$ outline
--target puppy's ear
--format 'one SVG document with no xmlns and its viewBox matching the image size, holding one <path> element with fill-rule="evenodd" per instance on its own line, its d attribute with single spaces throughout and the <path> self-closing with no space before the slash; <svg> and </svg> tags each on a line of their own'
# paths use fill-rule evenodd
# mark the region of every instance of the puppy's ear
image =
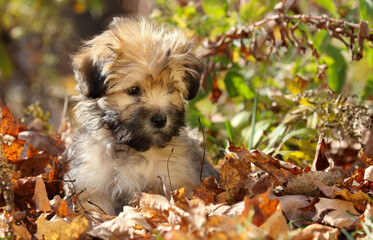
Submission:
<svg viewBox="0 0 373 240">
<path fill-rule="evenodd" d="M 78 54 L 73 57 L 73 64 L 75 79 L 77 82 L 80 93 L 89 98 L 99 98 L 105 95 L 106 90 L 107 86 L 106 87 L 105 80 L 106 76 L 102 75 L 102 67 L 99 62 L 94 62 L 89 53 L 89 48 L 85 48 Z"/>
<path fill-rule="evenodd" d="M 204 69 L 203 64 L 200 59 L 199 59 L 193 55 L 190 55 L 188 60 L 189 60 L 187 64 L 185 64 L 186 69 L 184 79 L 183 79 L 187 87 L 188 92 L 188 96 L 185 96 L 187 100 L 191 100 L 192 99 L 196 96 L 199 91 L 200 85 L 200 80 Z"/>
</svg>

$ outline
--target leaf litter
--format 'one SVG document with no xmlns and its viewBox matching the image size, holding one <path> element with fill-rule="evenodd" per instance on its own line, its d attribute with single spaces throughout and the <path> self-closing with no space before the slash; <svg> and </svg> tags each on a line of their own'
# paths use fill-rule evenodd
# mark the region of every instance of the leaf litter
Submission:
<svg viewBox="0 0 373 240">
<path fill-rule="evenodd" d="M 69 199 L 64 199 L 62 184 L 65 172 L 61 157 L 65 148 L 64 143 L 57 137 L 34 131 L 28 131 L 26 126 L 19 127 L 7 107 L 2 109 L 3 134 L 1 140 L 2 148 L 2 166 L 12 166 L 2 169 L 12 176 L 10 180 L 14 197 L 11 207 L 3 189 L 1 193 L 0 210 L 1 223 L 0 237 L 14 239 L 129 239 L 133 238 L 160 239 L 336 239 L 344 234 L 356 233 L 354 237 L 368 240 L 371 232 L 373 213 L 371 200 L 373 185 L 372 161 L 361 150 L 360 159 L 364 167 L 340 171 L 345 166 L 336 166 L 328 154 L 324 139 L 320 137 L 316 156 L 311 168 L 302 169 L 297 166 L 270 156 L 258 150 L 251 151 L 229 144 L 227 156 L 220 162 L 220 182 L 212 177 L 206 178 L 190 197 L 183 188 L 177 189 L 170 193 L 170 200 L 162 195 L 142 192 L 137 194 L 118 216 L 110 216 L 94 211 L 75 212 L 71 207 L 71 201 L 79 201 L 79 194 Z M 12 141 L 5 141 L 5 136 Z"/>
</svg>

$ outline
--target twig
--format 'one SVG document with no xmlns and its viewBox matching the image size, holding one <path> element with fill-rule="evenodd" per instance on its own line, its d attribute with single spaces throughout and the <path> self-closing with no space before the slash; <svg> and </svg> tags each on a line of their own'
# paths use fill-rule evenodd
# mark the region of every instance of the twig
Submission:
<svg viewBox="0 0 373 240">
<path fill-rule="evenodd" d="M 75 180 L 72 180 L 67 172 L 66 174 L 65 172 L 66 176 L 70 179 L 67 181 L 71 182 L 72 188 L 73 186 L 74 193 L 76 196 L 76 198 L 79 204 L 85 213 L 89 212 L 83 207 L 83 206 L 78 196 L 80 194 L 86 190 L 82 190 L 78 195 L 77 192 L 77 191 L 74 184 Z"/>
<path fill-rule="evenodd" d="M 324 73 L 327 67 L 326 65 L 319 62 L 320 56 L 305 32 L 299 27 L 300 23 L 313 26 L 319 30 L 327 30 L 331 38 L 337 39 L 343 43 L 350 52 L 351 60 L 360 60 L 363 56 L 363 45 L 364 39 L 373 43 L 373 29 L 369 29 L 369 25 L 366 21 L 362 21 L 358 24 L 339 19 L 330 18 L 326 15 L 318 16 L 312 16 L 304 14 L 292 15 L 287 15 L 280 11 L 276 14 L 246 26 L 240 27 L 235 27 L 229 30 L 212 41 L 208 41 L 205 45 L 206 51 L 202 56 L 205 57 L 221 55 L 227 55 L 230 57 L 228 50 L 232 47 L 227 46 L 235 40 L 241 40 L 241 52 L 246 56 L 252 56 L 258 61 L 264 61 L 273 53 L 273 49 L 279 48 L 277 42 L 281 40 L 283 47 L 287 48 L 289 43 L 304 53 L 308 47 L 311 51 L 313 57 L 317 64 L 318 78 L 324 78 Z M 275 28 L 279 29 L 282 38 L 276 38 L 273 32 Z M 243 39 L 251 39 L 250 47 L 245 47 Z M 269 42 L 267 48 L 267 53 L 264 53 L 262 47 L 265 41 Z M 256 31 L 262 31 L 261 42 L 258 42 Z M 296 36 L 294 32 L 298 30 L 302 36 Z M 215 69 L 208 69 L 207 72 L 211 72 Z M 358 44 L 354 43 L 358 40 Z M 354 46 L 358 46 L 356 50 Z"/>
<path fill-rule="evenodd" d="M 172 193 L 173 189 L 170 176 L 169 166 L 169 162 L 170 158 L 173 153 L 174 149 L 175 148 L 171 147 L 171 151 L 168 158 L 167 163 L 167 169 L 169 182 L 171 191 Z"/>
<path fill-rule="evenodd" d="M 61 134 L 63 130 L 63 126 L 65 121 L 66 111 L 67 113 L 68 101 L 68 96 L 66 96 L 64 100 L 64 104 L 62 113 L 61 117 L 60 126 L 59 124 L 58 134 Z"/>
<path fill-rule="evenodd" d="M 160 180 L 163 191 L 164 194 L 166 198 L 170 201 L 170 197 L 168 195 L 167 189 L 165 183 L 164 183 L 166 179 L 166 177 L 164 176 L 160 177 L 162 176 L 157 176 Z"/>
<path fill-rule="evenodd" d="M 205 159 L 206 147 L 205 147 L 206 145 L 205 136 L 203 128 L 201 122 L 200 117 L 196 118 L 198 119 L 198 123 L 199 123 L 203 138 L 203 156 L 201 164 L 200 173 L 200 180 L 202 183 L 202 176 L 204 165 Z"/>
<path fill-rule="evenodd" d="M 87 198 L 87 202 L 92 205 L 96 207 L 101 211 L 105 214 L 103 215 L 107 215 L 105 211 L 99 206 L 88 199 Z"/>
</svg>

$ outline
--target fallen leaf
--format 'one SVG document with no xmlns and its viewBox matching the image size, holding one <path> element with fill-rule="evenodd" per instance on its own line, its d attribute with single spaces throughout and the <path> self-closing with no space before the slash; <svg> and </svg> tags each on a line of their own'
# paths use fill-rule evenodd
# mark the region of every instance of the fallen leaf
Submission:
<svg viewBox="0 0 373 240">
<path fill-rule="evenodd" d="M 301 195 L 287 195 L 279 197 L 274 197 L 279 200 L 281 204 L 282 210 L 284 214 L 288 221 L 294 221 L 292 220 L 302 219 L 297 221 L 293 222 L 293 225 L 299 227 L 303 225 L 308 222 L 312 221 L 313 216 L 315 215 L 316 211 L 312 211 L 308 207 L 310 204 L 311 198 L 307 196 Z"/>
<path fill-rule="evenodd" d="M 303 229 L 300 229 L 296 231 L 292 232 L 291 236 L 293 240 L 324 240 L 337 239 L 340 234 L 340 233 L 339 229 L 315 223 L 310 225 Z"/>
<path fill-rule="evenodd" d="M 84 215 L 79 215 L 73 219 L 69 224 L 57 216 L 53 217 L 50 221 L 46 220 L 45 213 L 38 218 L 36 222 L 37 226 L 37 231 L 35 235 L 36 239 L 59 239 L 63 240 L 78 239 L 82 236 L 81 235 L 88 231 L 90 227 L 89 221 L 87 219 Z"/>
<path fill-rule="evenodd" d="M 248 152 L 246 155 L 247 159 L 257 166 L 265 171 L 276 179 L 281 184 L 288 182 L 290 180 L 295 178 L 295 175 L 292 173 L 298 174 L 302 172 L 299 168 L 294 165 L 281 161 L 277 160 L 258 150 L 253 150 L 255 151 Z"/>
<path fill-rule="evenodd" d="M 93 237 L 105 239 L 121 239 L 136 238 L 134 237 L 140 238 L 145 234 L 148 229 L 149 232 L 152 228 L 140 212 L 134 208 L 129 206 L 125 206 L 120 214 L 115 218 L 109 221 L 107 221 L 95 227 L 87 233 Z M 137 226 L 141 226 L 142 228 L 140 231 Z"/>
<path fill-rule="evenodd" d="M 51 159 L 49 155 L 45 153 L 44 153 L 37 155 L 30 158 L 31 159 L 26 159 L 15 162 L 14 164 L 16 167 L 16 171 L 19 171 L 20 175 L 20 177 L 35 176 L 45 173 L 45 169 L 48 165 Z"/>
<path fill-rule="evenodd" d="M 252 223 L 257 226 L 261 225 L 276 211 L 279 200 L 277 199 L 269 199 L 269 191 L 265 192 L 267 193 L 260 194 L 255 197 L 251 199 L 250 199 L 246 197 L 244 199 L 245 207 L 243 212 L 242 213 L 240 218 L 241 218 L 243 222 L 251 213 L 252 209 L 254 211 Z"/>
<path fill-rule="evenodd" d="M 33 199 L 35 203 L 36 209 L 36 211 L 40 211 L 47 212 L 52 211 L 47 194 L 46 188 L 43 180 L 41 176 L 39 176 L 38 178 L 37 176 Z"/>
<path fill-rule="evenodd" d="M 202 183 L 198 188 L 194 190 L 193 197 L 197 197 L 205 202 L 206 206 L 207 205 L 211 203 L 216 203 L 216 196 L 224 191 L 223 189 L 219 188 L 219 187 L 214 177 L 212 176 L 209 177 L 204 179 L 203 179 Z"/>
<path fill-rule="evenodd" d="M 348 230 L 353 230 L 357 227 L 358 223 L 357 219 L 350 216 L 348 214 L 357 216 L 361 215 L 356 210 L 352 202 L 344 200 L 335 199 L 319 198 L 319 202 L 315 204 L 315 207 L 317 212 L 313 219 L 314 221 L 318 221 L 324 224 L 331 226 L 340 228 L 344 228 Z"/>
<path fill-rule="evenodd" d="M 188 199 L 187 196 L 185 187 L 183 187 L 177 190 L 174 190 L 172 194 L 172 199 L 171 201 L 178 207 L 184 210 L 184 211 L 188 211 L 189 207 Z"/>
<path fill-rule="evenodd" d="M 29 141 L 34 147 L 40 150 L 45 152 L 50 155 L 55 156 L 61 155 L 65 149 L 65 147 L 62 141 L 55 137 L 52 137 L 48 135 L 39 132 L 31 131 L 23 131 L 18 135 L 20 139 Z"/>
<path fill-rule="evenodd" d="M 25 141 L 23 140 L 18 139 L 19 131 L 17 124 L 14 119 L 14 117 L 10 111 L 8 107 L 4 107 L 2 111 L 2 116 L 0 125 L 2 126 L 2 135 L 4 135 L 0 137 L 6 137 L 4 136 L 8 135 L 14 138 L 13 141 L 9 142 L 9 144 L 6 143 L 2 141 L 3 151 L 3 152 L 6 157 L 8 161 L 13 162 L 18 160 L 23 148 Z"/>
<path fill-rule="evenodd" d="M 364 180 L 368 181 L 372 181 L 373 183 L 373 166 L 370 166 L 366 168 L 364 172 Z"/>
<path fill-rule="evenodd" d="M 369 196 L 363 192 L 361 191 L 355 192 L 357 193 L 351 193 L 348 189 L 344 189 L 341 191 L 339 191 L 335 193 L 336 195 L 341 197 L 345 200 L 349 201 L 353 203 L 355 208 L 358 212 L 362 213 L 365 211 L 366 207 L 367 204 L 369 200 Z"/>
<path fill-rule="evenodd" d="M 61 198 L 59 195 L 55 195 L 53 199 L 50 202 L 51 207 L 56 213 L 59 217 L 64 218 L 67 216 L 69 216 L 75 213 L 67 204 L 66 200 L 62 199 Z"/>
<path fill-rule="evenodd" d="M 270 215 L 269 217 L 259 228 L 269 234 L 267 235 L 273 239 L 286 239 L 289 233 L 289 229 L 287 225 L 287 222 L 282 212 L 281 208 L 281 204 L 278 204 L 275 212 Z"/>
<path fill-rule="evenodd" d="M 266 192 L 267 190 L 271 185 L 270 179 L 268 173 L 264 173 L 266 174 L 262 174 L 258 179 L 256 176 L 249 175 L 247 180 L 245 181 L 244 186 L 245 184 L 245 189 L 248 189 L 249 191 L 249 197 L 252 197 L 262 193 Z"/>
<path fill-rule="evenodd" d="M 327 149 L 325 141 L 323 135 L 320 135 L 317 145 L 316 150 L 315 158 L 312 164 L 311 171 L 319 171 L 327 169 L 330 165 L 326 153 Z"/>
<path fill-rule="evenodd" d="M 248 193 L 248 189 L 245 188 L 245 183 L 248 178 L 249 173 L 250 175 L 251 169 L 250 162 L 244 162 L 243 158 L 242 160 L 235 159 L 231 157 L 226 157 L 225 162 L 221 168 L 220 173 L 220 187 L 225 190 L 229 192 L 230 198 L 235 202 L 242 201 L 243 197 Z"/>
<path fill-rule="evenodd" d="M 17 240 L 30 240 L 32 239 L 32 235 L 29 232 L 27 228 L 24 223 L 22 223 L 19 225 L 13 224 L 12 228 Z"/>
<path fill-rule="evenodd" d="M 241 201 L 233 205 L 221 204 L 216 204 L 218 205 L 211 204 L 205 207 L 205 211 L 206 215 L 211 216 L 219 216 L 224 215 L 232 217 L 234 216 L 241 215 L 243 212 L 245 208 L 245 202 L 243 201 Z"/>
</svg>

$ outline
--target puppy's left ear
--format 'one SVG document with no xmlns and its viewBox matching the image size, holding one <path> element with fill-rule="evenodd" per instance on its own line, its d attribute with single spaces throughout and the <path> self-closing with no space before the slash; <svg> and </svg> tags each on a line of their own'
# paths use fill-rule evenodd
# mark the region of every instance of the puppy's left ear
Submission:
<svg viewBox="0 0 373 240">
<path fill-rule="evenodd" d="M 196 96 L 199 91 L 200 85 L 201 76 L 203 75 L 204 67 L 202 61 L 193 55 L 189 55 L 188 63 L 184 65 L 186 69 L 184 79 L 183 79 L 187 87 L 188 92 L 188 96 L 185 96 L 187 100 L 191 100 L 192 99 Z"/>
</svg>

